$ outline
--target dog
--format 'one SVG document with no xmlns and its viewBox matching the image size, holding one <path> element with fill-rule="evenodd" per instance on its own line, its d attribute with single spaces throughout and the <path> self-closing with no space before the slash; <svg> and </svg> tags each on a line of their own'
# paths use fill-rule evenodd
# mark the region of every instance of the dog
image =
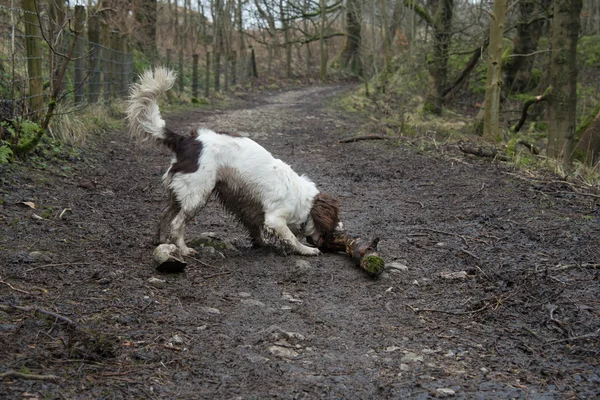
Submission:
<svg viewBox="0 0 600 400">
<path fill-rule="evenodd" d="M 184 238 L 186 224 L 196 213 L 202 209 L 213 195 L 246 227 L 255 245 L 264 245 L 264 238 L 274 238 L 299 255 L 320 255 L 319 247 L 330 238 L 339 223 L 340 204 L 336 198 L 320 192 L 314 183 L 305 176 L 299 176 L 289 165 L 274 157 L 263 147 L 249 138 L 199 128 L 188 135 L 183 135 L 168 128 L 160 113 L 157 101 L 160 95 L 172 87 L 176 78 L 175 72 L 159 66 L 142 74 L 138 83 L 131 84 L 127 112 L 128 125 L 132 135 L 144 140 L 152 138 L 166 146 L 175 154 L 169 168 L 162 179 L 169 193 L 169 204 L 160 221 L 158 229 L 158 239 L 161 244 L 167 242 L 169 226 L 171 230 L 171 238 L 182 256 L 196 254 L 195 250 L 186 246 Z M 317 247 L 310 247 L 300 242 L 297 236 L 303 236 Z"/>
</svg>

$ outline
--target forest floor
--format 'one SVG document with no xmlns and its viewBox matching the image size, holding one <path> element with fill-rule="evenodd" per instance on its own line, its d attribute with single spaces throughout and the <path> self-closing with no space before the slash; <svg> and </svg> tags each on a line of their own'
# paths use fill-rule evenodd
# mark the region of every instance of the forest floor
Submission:
<svg viewBox="0 0 600 400">
<path fill-rule="evenodd" d="M 158 274 L 152 263 L 156 225 L 166 200 L 160 181 L 171 157 L 167 150 L 147 144 L 135 145 L 125 132 L 105 133 L 91 140 L 82 158 L 71 163 L 40 168 L 10 167 L 1 171 L 0 242 L 0 397 L 8 399 L 83 399 L 160 398 L 169 399 L 330 398 L 367 399 L 444 397 L 494 399 L 598 398 L 600 394 L 600 196 L 549 175 L 529 174 L 505 164 L 464 155 L 453 145 L 441 143 L 424 152 L 404 140 L 368 141 L 340 144 L 338 139 L 359 133 L 364 120 L 331 107 L 332 99 L 350 87 L 326 86 L 244 96 L 231 108 L 166 115 L 168 126 L 183 133 L 200 126 L 249 136 L 343 202 L 342 219 L 349 232 L 380 238 L 379 252 L 390 268 L 377 280 L 363 273 L 343 254 L 324 254 L 315 258 L 285 254 L 279 247 L 252 248 L 244 230 L 213 201 L 188 229 L 188 240 L 210 231 L 215 251 L 205 246 L 181 274 Z"/>
</svg>

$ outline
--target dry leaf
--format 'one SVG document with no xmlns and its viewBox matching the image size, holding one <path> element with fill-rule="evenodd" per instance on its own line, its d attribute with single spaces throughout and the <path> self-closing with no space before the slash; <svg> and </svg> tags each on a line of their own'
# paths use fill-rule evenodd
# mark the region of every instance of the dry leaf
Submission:
<svg viewBox="0 0 600 400">
<path fill-rule="evenodd" d="M 36 207 L 35 203 L 28 201 L 23 202 L 19 203 L 29 207 L 33 209 L 36 209 Z"/>
</svg>

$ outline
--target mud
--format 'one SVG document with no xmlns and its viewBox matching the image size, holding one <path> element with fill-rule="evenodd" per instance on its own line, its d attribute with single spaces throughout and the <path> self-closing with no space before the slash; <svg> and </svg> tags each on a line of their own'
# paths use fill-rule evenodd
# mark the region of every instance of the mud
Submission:
<svg viewBox="0 0 600 400">
<path fill-rule="evenodd" d="M 342 202 L 342 219 L 349 232 L 380 239 L 378 250 L 390 268 L 378 279 L 371 278 L 343 254 L 325 254 L 315 258 L 287 255 L 277 247 L 253 249 L 246 233 L 213 202 L 200 213 L 187 231 L 190 239 L 211 231 L 209 243 L 215 246 L 192 259 L 182 274 L 160 274 L 151 266 L 156 227 L 166 200 L 160 181 L 171 157 L 167 150 L 133 143 L 125 132 L 108 133 L 91 140 L 82 158 L 40 168 L 11 167 L 2 169 L 0 223 L 0 397 L 11 399 L 33 398 L 100 399 L 142 398 L 187 399 L 437 398 L 526 399 L 597 398 L 600 394 L 600 197 L 551 176 L 530 175 L 506 165 L 463 155 L 452 145 L 416 149 L 409 141 L 365 141 L 340 145 L 337 139 L 357 133 L 365 121 L 327 106 L 332 98 L 349 88 L 345 86 L 327 86 L 245 96 L 231 109 L 191 112 L 167 116 L 169 128 L 184 132 L 198 126 L 250 136 Z M 9 375 L 8 371 L 42 375 L 40 381 Z"/>
</svg>

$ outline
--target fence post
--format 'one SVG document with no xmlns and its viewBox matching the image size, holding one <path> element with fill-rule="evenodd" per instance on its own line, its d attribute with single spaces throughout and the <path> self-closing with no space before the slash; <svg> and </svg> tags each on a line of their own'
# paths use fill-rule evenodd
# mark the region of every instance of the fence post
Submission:
<svg viewBox="0 0 600 400">
<path fill-rule="evenodd" d="M 213 68 L 214 72 L 213 71 L 214 79 L 214 88 L 216 92 L 220 92 L 220 75 L 221 71 L 220 58 L 220 53 L 218 52 L 214 52 Z"/>
<path fill-rule="evenodd" d="M 110 65 L 109 69 L 110 73 L 109 79 L 110 79 L 111 94 L 111 98 L 116 98 L 118 93 L 120 90 L 120 86 L 118 78 L 118 67 L 119 55 L 117 50 L 119 47 L 119 33 L 115 31 L 111 32 L 110 59 Z"/>
<path fill-rule="evenodd" d="M 184 69 L 183 61 L 184 63 L 183 56 L 183 50 L 179 50 L 178 56 L 179 60 L 179 72 L 178 76 L 179 92 L 183 94 L 184 88 L 184 81 L 183 77 Z"/>
<path fill-rule="evenodd" d="M 208 98 L 209 97 L 210 83 L 210 65 L 211 53 L 207 51 L 206 56 L 205 77 L 204 97 Z"/>
<path fill-rule="evenodd" d="M 85 7 L 80 5 L 76 5 L 74 14 L 75 20 L 74 25 L 76 41 L 74 49 L 74 96 L 75 104 L 81 105 L 84 101 L 84 55 L 84 41 L 83 37 L 84 33 L 85 11 Z"/>
<path fill-rule="evenodd" d="M 110 33 L 109 29 L 108 24 L 104 23 L 102 25 L 102 41 L 103 45 L 102 52 L 101 68 L 102 72 L 103 98 L 105 104 L 109 104 L 111 92 L 110 87 L 110 72 L 111 64 L 110 59 L 111 55 L 110 46 Z"/>
<path fill-rule="evenodd" d="M 193 60 L 192 81 L 192 96 L 197 99 L 198 95 L 198 58 L 199 58 L 198 54 L 193 54 Z"/>
<path fill-rule="evenodd" d="M 231 83 L 234 87 L 237 83 L 237 55 L 236 51 L 233 51 L 231 57 Z"/>
<path fill-rule="evenodd" d="M 129 84 L 127 63 L 127 59 L 129 48 L 127 40 L 127 36 L 124 34 L 119 35 L 118 60 L 119 58 L 118 71 L 119 95 L 124 98 L 127 97 Z"/>
<path fill-rule="evenodd" d="M 57 56 L 57 53 L 65 53 L 64 34 L 61 34 L 66 16 L 65 17 L 64 3 L 59 1 L 52 1 L 50 4 L 49 14 L 50 26 L 48 30 L 50 44 L 49 48 L 50 54 L 50 89 L 52 93 L 58 84 L 59 87 L 57 94 L 63 93 L 65 86 L 65 78 L 60 82 L 60 86 L 58 81 L 60 73 L 63 67 L 64 63 L 61 57 Z"/>
<path fill-rule="evenodd" d="M 254 50 L 252 46 L 250 46 L 250 53 L 249 62 L 248 69 L 249 67 L 248 76 L 251 78 L 258 78 L 257 70 L 256 65 L 255 54 Z"/>
<path fill-rule="evenodd" d="M 88 39 L 90 55 L 90 75 L 89 79 L 88 102 L 90 103 L 97 103 L 101 89 L 100 74 L 100 22 L 97 13 L 92 14 L 94 15 L 90 15 L 88 25 Z"/>
<path fill-rule="evenodd" d="M 223 82 L 224 90 L 226 93 L 229 89 L 229 76 L 230 60 L 230 56 L 226 53 L 225 58 L 223 76 Z"/>
<path fill-rule="evenodd" d="M 25 11 L 24 15 L 25 23 L 26 42 L 27 64 L 29 91 L 29 106 L 33 115 L 35 120 L 39 119 L 44 105 L 42 91 L 42 53 L 40 35 L 40 31 L 37 17 L 35 0 L 23 0 L 22 4 Z"/>
</svg>

